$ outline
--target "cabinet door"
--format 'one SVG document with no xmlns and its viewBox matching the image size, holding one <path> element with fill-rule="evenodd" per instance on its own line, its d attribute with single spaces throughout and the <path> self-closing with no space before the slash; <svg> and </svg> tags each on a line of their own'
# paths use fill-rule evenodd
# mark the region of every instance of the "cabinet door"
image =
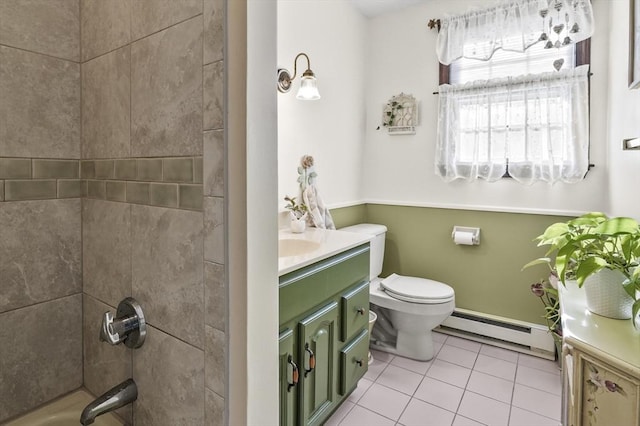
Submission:
<svg viewBox="0 0 640 426">
<path fill-rule="evenodd" d="M 592 356 L 576 351 L 575 356 L 577 364 L 574 370 L 578 376 L 576 381 L 580 392 L 575 409 L 574 424 L 587 426 L 606 425 L 640 425 L 639 407 L 640 403 L 640 380 L 628 375 L 614 367 Z"/>
<path fill-rule="evenodd" d="M 302 392 L 300 413 L 301 417 L 301 424 L 308 425 L 315 425 L 323 421 L 325 416 L 333 409 L 337 399 L 336 394 L 337 364 L 336 350 L 338 309 L 338 304 L 334 301 L 299 322 L 299 332 Z"/>
<path fill-rule="evenodd" d="M 279 336 L 279 384 L 280 426 L 294 426 L 295 424 L 297 409 L 297 403 L 299 374 L 297 358 L 297 354 L 295 350 L 295 342 L 293 330 L 286 328 Z"/>
</svg>

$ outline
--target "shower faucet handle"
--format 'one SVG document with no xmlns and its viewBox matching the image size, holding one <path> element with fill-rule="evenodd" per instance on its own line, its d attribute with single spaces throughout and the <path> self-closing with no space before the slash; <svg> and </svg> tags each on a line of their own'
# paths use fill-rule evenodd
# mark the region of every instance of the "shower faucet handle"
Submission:
<svg viewBox="0 0 640 426">
<path fill-rule="evenodd" d="M 100 336 L 100 340 L 110 343 L 112 345 L 116 345 L 120 343 L 120 337 L 118 333 L 113 333 L 113 314 L 110 312 L 105 312 L 103 317 Z"/>
<path fill-rule="evenodd" d="M 144 342 L 146 335 L 146 324 L 142 310 L 139 303 L 134 299 L 129 297 L 123 300 L 119 303 L 115 319 L 111 312 L 104 312 L 100 335 L 100 340 L 110 343 L 112 345 L 123 343 L 128 347 L 134 349 L 140 347 Z"/>
</svg>

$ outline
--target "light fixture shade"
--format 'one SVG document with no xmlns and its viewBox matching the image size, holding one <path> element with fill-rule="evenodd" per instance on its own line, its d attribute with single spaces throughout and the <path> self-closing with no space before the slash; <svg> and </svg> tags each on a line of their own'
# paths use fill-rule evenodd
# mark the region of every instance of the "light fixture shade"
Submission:
<svg viewBox="0 0 640 426">
<path fill-rule="evenodd" d="M 301 83 L 300 88 L 297 93 L 296 98 L 300 100 L 317 100 L 321 98 L 317 86 L 317 81 L 314 75 L 310 73 L 305 72 L 301 78 Z"/>
</svg>

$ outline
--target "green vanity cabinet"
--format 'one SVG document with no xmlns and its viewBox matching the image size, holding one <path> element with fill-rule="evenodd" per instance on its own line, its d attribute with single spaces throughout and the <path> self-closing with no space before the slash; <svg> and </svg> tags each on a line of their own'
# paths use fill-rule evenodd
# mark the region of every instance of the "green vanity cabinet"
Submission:
<svg viewBox="0 0 640 426">
<path fill-rule="evenodd" d="M 279 295 L 280 311 L 280 425 L 321 425 L 356 387 L 357 381 L 367 372 L 368 330 L 369 243 L 366 243 L 280 277 Z"/>
<path fill-rule="evenodd" d="M 330 413 L 336 400 L 336 339 L 338 315 L 338 306 L 336 302 L 331 302 L 299 323 L 301 356 L 303 373 L 302 389 L 303 399 L 303 423 L 308 425 L 317 424 Z"/>
<path fill-rule="evenodd" d="M 296 424 L 297 404 L 297 394 L 298 396 L 297 386 L 300 372 L 297 364 L 293 359 L 298 359 L 298 355 L 295 351 L 295 343 L 293 330 L 287 328 L 280 333 L 279 338 L 279 362 L 280 380 L 279 393 L 280 413 L 286 414 L 279 419 L 282 426 L 293 426 Z"/>
</svg>

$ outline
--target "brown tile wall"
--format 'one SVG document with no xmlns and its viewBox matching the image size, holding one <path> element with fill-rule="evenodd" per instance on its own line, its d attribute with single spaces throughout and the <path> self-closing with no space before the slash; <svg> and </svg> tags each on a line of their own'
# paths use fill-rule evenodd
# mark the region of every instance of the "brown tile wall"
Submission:
<svg viewBox="0 0 640 426">
<path fill-rule="evenodd" d="M 134 377 L 140 393 L 131 413 L 121 413 L 126 420 L 137 425 L 224 424 L 226 385 L 226 292 L 224 258 L 224 214 L 223 46 L 223 0 L 148 0 L 144 2 L 125 0 L 106 2 L 81 0 L 83 125 L 81 177 L 87 181 L 87 196 L 83 201 L 83 253 L 86 333 L 106 308 L 113 311 L 121 299 L 130 295 L 142 303 L 148 326 L 147 340 L 141 349 L 111 348 L 85 335 L 85 386 L 97 394 L 127 377 Z M 102 362 L 112 356 L 124 356 L 124 370 L 115 378 L 102 377 Z"/>
<path fill-rule="evenodd" d="M 78 161 L 80 157 L 80 112 L 81 98 L 80 75 L 79 0 L 0 1 L 0 343 L 0 423 L 82 386 L 82 253 L 80 184 Z"/>
<path fill-rule="evenodd" d="M 220 425 L 225 423 L 226 368 L 226 282 L 224 262 L 224 194 L 223 33 L 224 0 L 109 0 L 0 1 L 0 236 L 0 341 L 13 343 L 0 346 L 0 383 L 12 383 L 0 388 L 0 423 L 83 385 L 96 395 L 131 376 L 138 383 L 139 401 L 117 412 L 130 425 Z M 129 295 L 140 300 L 147 316 L 148 330 L 146 344 L 136 351 L 98 341 L 101 315 Z M 68 330 L 58 342 L 57 326 Z"/>
</svg>

